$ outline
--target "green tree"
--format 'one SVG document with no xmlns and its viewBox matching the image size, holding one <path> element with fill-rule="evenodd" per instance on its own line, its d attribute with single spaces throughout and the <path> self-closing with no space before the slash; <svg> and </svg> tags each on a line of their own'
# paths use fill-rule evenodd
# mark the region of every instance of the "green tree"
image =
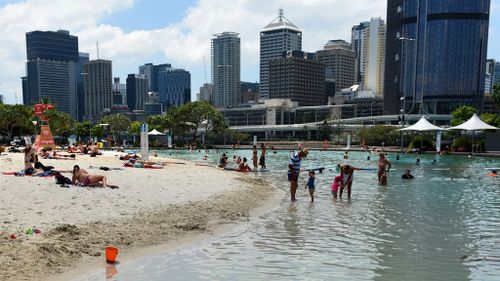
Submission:
<svg viewBox="0 0 500 281">
<path fill-rule="evenodd" d="M 481 120 L 488 124 L 496 127 L 500 127 L 500 115 L 492 113 L 482 113 L 480 117 Z"/>
<path fill-rule="evenodd" d="M 19 136 L 23 134 L 32 134 L 34 131 L 34 127 L 31 122 L 33 117 L 33 108 L 25 106 L 16 104 L 17 105 L 0 104 L 0 135 L 6 136 L 11 140 L 13 136 Z"/>
<path fill-rule="evenodd" d="M 132 135 L 139 135 L 142 123 L 138 121 L 135 121 L 131 122 L 128 129 L 128 133 Z"/>
<path fill-rule="evenodd" d="M 53 134 L 57 136 L 68 137 L 75 132 L 76 122 L 69 114 L 60 111 L 54 110 L 49 110 L 45 112 L 45 114 L 49 121 L 50 127 Z"/>
<path fill-rule="evenodd" d="M 207 135 L 213 132 L 219 132 L 224 130 L 227 126 L 224 118 L 220 112 L 213 106 L 207 102 L 192 102 L 179 107 L 176 117 L 185 123 L 192 131 L 193 138 L 193 142 L 196 142 L 198 130 L 201 126 L 203 126 Z"/>
<path fill-rule="evenodd" d="M 495 84 L 493 88 L 492 97 L 493 100 L 497 107 L 498 108 L 500 108 L 500 84 Z"/>
<path fill-rule="evenodd" d="M 359 138 L 365 141 L 365 144 L 370 145 L 380 145 L 383 141 L 387 145 L 396 145 L 397 143 L 396 141 L 399 137 L 399 133 L 397 130 L 397 128 L 392 126 L 377 125 L 375 126 L 362 128 L 359 133 Z"/>
<path fill-rule="evenodd" d="M 91 126 L 89 121 L 85 121 L 81 122 L 78 122 L 75 127 L 76 127 L 76 136 L 79 138 L 84 138 L 89 136 L 90 134 L 90 132 Z"/>
<path fill-rule="evenodd" d="M 163 131 L 168 128 L 170 124 L 168 119 L 166 115 L 150 115 L 152 116 L 148 116 L 146 121 L 150 130 L 151 130 L 155 129 L 159 131 Z"/>
<path fill-rule="evenodd" d="M 115 114 L 111 115 L 108 115 L 102 118 L 101 123 L 105 124 L 109 124 L 109 127 L 114 136 L 116 141 L 121 141 L 121 137 L 123 133 L 127 132 L 131 122 L 130 118 L 123 114 Z"/>
<path fill-rule="evenodd" d="M 474 107 L 468 106 L 461 106 L 463 107 L 459 107 L 452 112 L 451 114 L 453 118 L 451 121 L 451 125 L 454 126 L 460 125 L 472 117 L 476 110 Z"/>
<path fill-rule="evenodd" d="M 104 133 L 104 128 L 98 124 L 95 124 L 91 129 L 91 133 L 92 137 L 94 137 L 98 138 L 98 139 L 103 137 Z"/>
</svg>

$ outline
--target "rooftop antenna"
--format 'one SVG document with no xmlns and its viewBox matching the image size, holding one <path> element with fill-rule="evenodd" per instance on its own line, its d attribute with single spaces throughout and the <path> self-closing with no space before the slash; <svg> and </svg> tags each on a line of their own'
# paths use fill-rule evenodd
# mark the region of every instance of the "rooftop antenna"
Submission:
<svg viewBox="0 0 500 281">
<path fill-rule="evenodd" d="M 282 22 L 283 20 L 284 14 L 284 10 L 285 9 L 281 8 L 279 10 L 279 21 Z"/>
<path fill-rule="evenodd" d="M 99 59 L 99 48 L 98 41 L 96 41 L 96 47 L 97 55 L 97 59 Z"/>
<path fill-rule="evenodd" d="M 206 67 L 205 60 L 205 55 L 203 55 L 204 70 L 205 80 L 205 84 L 209 83 L 207 81 L 207 79 Z"/>
</svg>

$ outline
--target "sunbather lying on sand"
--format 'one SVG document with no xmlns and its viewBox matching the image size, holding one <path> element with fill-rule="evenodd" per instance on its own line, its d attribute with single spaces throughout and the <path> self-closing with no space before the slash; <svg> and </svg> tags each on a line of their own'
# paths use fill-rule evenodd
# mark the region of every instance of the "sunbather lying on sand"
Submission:
<svg viewBox="0 0 500 281">
<path fill-rule="evenodd" d="M 82 169 L 77 165 L 75 165 L 73 169 L 73 173 L 72 182 L 74 184 L 80 183 L 84 185 L 84 186 L 95 187 L 109 187 L 113 189 L 118 187 L 119 186 L 113 185 L 111 185 L 107 184 L 107 179 L 105 176 L 96 174 L 89 174 L 86 170 Z"/>
</svg>

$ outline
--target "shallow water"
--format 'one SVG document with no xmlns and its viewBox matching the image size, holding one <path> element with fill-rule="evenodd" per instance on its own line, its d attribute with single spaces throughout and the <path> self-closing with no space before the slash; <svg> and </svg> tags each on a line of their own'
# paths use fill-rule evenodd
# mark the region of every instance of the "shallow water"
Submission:
<svg viewBox="0 0 500 281">
<path fill-rule="evenodd" d="M 355 171 L 352 200 L 342 199 L 332 200 L 329 187 L 335 175 L 334 168 L 337 163 L 348 162 L 356 167 L 375 168 L 377 156 L 373 153 L 371 161 L 366 160 L 368 153 L 352 152 L 349 160 L 342 160 L 342 152 L 326 152 L 312 151 L 302 163 L 303 168 L 324 167 L 333 169 L 316 175 L 316 200 L 310 204 L 308 192 L 303 187 L 308 177 L 304 172 L 299 180 L 298 203 L 288 203 L 288 194 L 276 210 L 249 224 L 240 226 L 235 230 L 222 236 L 198 242 L 171 252 L 154 254 L 116 266 L 118 273 L 110 280 L 357 280 L 493 280 L 500 276 L 500 179 L 487 177 L 487 167 L 500 167 L 500 160 L 490 158 L 447 156 L 437 156 L 437 165 L 429 164 L 434 155 L 422 155 L 422 165 L 415 166 L 415 155 L 403 155 L 400 160 L 395 160 L 395 155 L 388 156 L 393 164 L 387 187 L 377 186 L 376 171 Z M 281 189 L 288 190 L 285 171 L 289 156 L 288 150 L 268 154 L 267 161 L 270 172 L 254 175 L 268 178 Z M 189 154 L 184 151 L 167 156 L 201 161 L 202 154 Z M 104 268 L 78 280 L 105 280 Z M 416 179 L 409 181 L 401 180 L 400 176 L 406 168 L 411 168 Z M 251 159 L 251 151 L 229 151 L 230 156 L 236 153 Z M 208 162 L 215 163 L 218 156 L 212 150 Z"/>
</svg>

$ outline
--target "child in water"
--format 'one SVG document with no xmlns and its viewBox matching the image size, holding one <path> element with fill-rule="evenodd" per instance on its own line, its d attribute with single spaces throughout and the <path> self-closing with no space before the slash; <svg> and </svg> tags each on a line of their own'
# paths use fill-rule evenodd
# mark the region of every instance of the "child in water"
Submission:
<svg viewBox="0 0 500 281">
<path fill-rule="evenodd" d="M 311 202 L 314 202 L 314 195 L 315 187 L 314 183 L 315 179 L 315 174 L 314 170 L 310 170 L 312 171 L 309 171 L 309 178 L 307 183 L 305 187 L 309 189 L 309 193 L 311 198 Z"/>
<path fill-rule="evenodd" d="M 331 189 L 333 197 L 335 200 L 337 197 L 337 195 L 341 181 L 341 176 L 337 176 L 334 178 L 334 182 L 332 184 Z"/>
</svg>

